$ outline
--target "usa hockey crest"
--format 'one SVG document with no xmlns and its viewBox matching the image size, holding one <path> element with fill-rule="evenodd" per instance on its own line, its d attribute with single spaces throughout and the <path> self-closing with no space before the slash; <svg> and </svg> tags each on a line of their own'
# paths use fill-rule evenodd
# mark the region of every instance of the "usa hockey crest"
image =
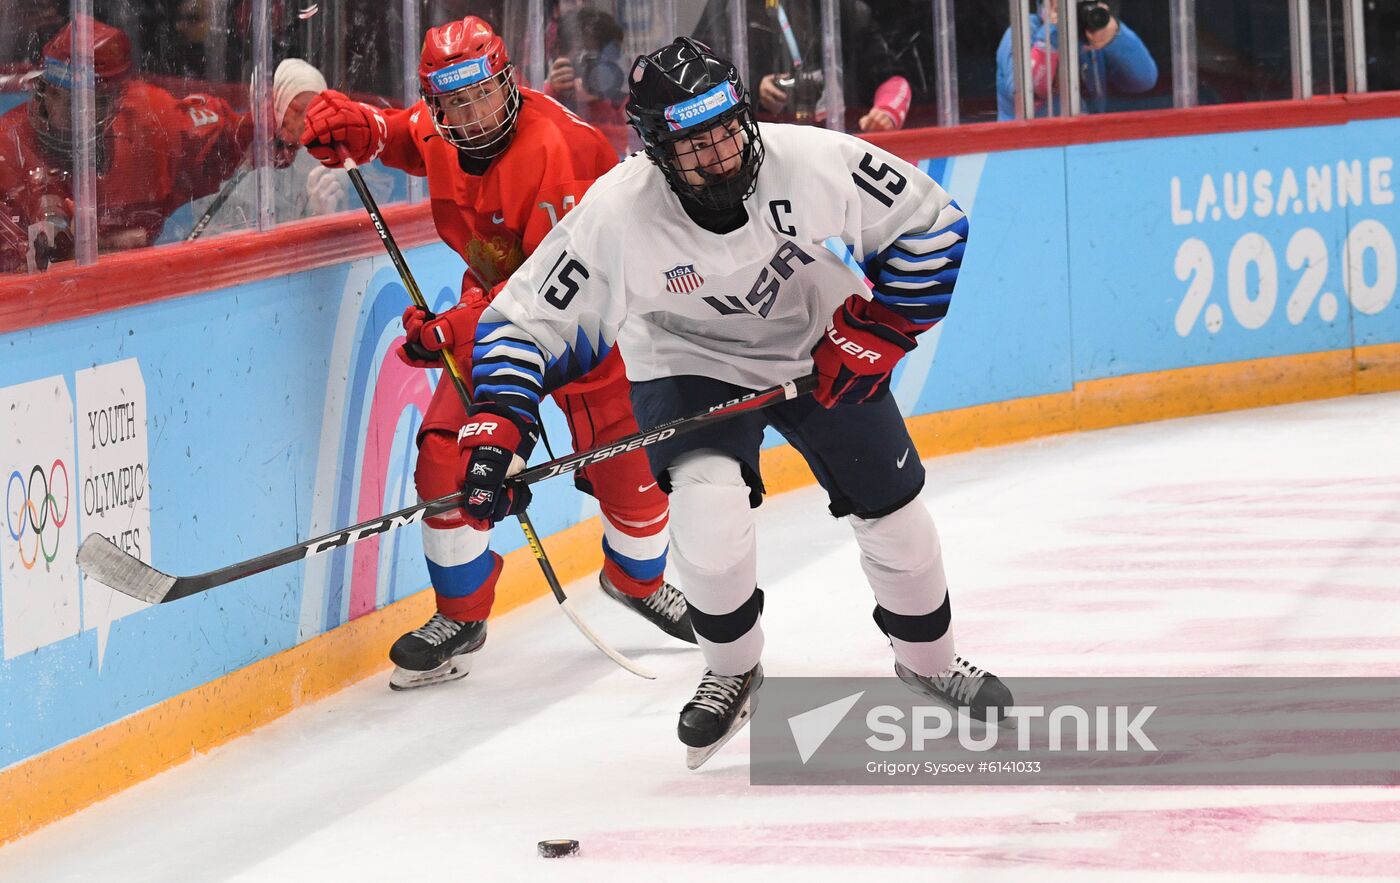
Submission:
<svg viewBox="0 0 1400 883">
<path fill-rule="evenodd" d="M 666 290 L 676 293 L 687 293 L 695 290 L 704 284 L 704 279 L 694 268 L 694 264 L 683 264 L 664 272 Z"/>
</svg>

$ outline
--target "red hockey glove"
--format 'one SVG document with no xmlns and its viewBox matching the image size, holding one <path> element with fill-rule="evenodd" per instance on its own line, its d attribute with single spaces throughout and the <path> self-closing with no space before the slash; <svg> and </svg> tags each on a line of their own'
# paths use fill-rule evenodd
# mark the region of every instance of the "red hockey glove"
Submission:
<svg viewBox="0 0 1400 883">
<path fill-rule="evenodd" d="M 403 313 L 402 321 L 405 331 L 405 340 L 396 351 L 398 358 L 410 367 L 421 368 L 432 368 L 441 367 L 441 360 L 437 354 L 425 347 L 422 341 L 422 332 L 425 324 L 435 319 L 437 315 L 429 310 L 410 304 Z"/>
<path fill-rule="evenodd" d="M 467 421 L 458 433 L 459 455 L 459 481 L 466 495 L 463 509 L 482 531 L 509 515 L 523 511 L 528 506 L 531 496 L 528 486 L 508 481 L 508 477 L 522 469 L 537 439 L 538 426 L 505 406 L 485 404 L 471 407 Z"/>
<path fill-rule="evenodd" d="M 489 302 L 481 289 L 473 286 L 464 290 L 459 304 L 439 315 L 413 305 L 406 308 L 402 320 L 405 331 L 405 341 L 396 352 L 399 358 L 411 367 L 428 368 L 441 367 L 442 361 L 439 352 L 449 348 L 458 359 L 460 368 L 466 369 L 465 361 L 470 361 L 468 353 L 459 351 L 459 347 L 472 347 L 476 326 L 481 313 Z"/>
<path fill-rule="evenodd" d="M 831 408 L 840 403 L 856 403 L 880 400 L 887 391 L 891 375 L 900 358 L 915 347 L 916 342 L 908 330 L 908 323 L 892 311 L 853 294 L 835 314 L 824 336 L 813 349 L 814 370 L 818 377 L 818 385 L 813 395 L 824 407 Z"/>
<path fill-rule="evenodd" d="M 469 347 L 473 345 L 476 328 L 481 315 L 488 303 L 481 289 L 475 287 L 464 290 L 458 305 L 425 322 L 422 329 L 421 340 L 423 347 L 435 353 L 448 348 L 456 355 L 460 347 Z"/>
<path fill-rule="evenodd" d="M 387 121 L 381 112 L 374 108 L 351 99 L 338 91 L 328 90 L 320 93 L 307 108 L 301 141 L 312 155 L 325 166 L 336 168 L 342 167 L 341 149 L 358 165 L 369 163 L 383 151 L 388 137 Z"/>
</svg>

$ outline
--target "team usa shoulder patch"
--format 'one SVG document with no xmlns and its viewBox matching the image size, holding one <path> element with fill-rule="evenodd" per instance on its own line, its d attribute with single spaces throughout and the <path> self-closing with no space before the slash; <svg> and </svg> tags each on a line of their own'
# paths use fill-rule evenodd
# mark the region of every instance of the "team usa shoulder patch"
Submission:
<svg viewBox="0 0 1400 883">
<path fill-rule="evenodd" d="M 694 291 L 704 284 L 704 279 L 695 269 L 693 264 L 682 264 L 664 272 L 666 289 L 674 293 L 686 293 Z"/>
</svg>

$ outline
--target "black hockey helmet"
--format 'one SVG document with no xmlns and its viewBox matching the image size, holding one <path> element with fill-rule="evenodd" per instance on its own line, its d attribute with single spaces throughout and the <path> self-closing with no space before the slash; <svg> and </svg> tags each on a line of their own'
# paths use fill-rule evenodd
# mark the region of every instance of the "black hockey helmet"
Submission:
<svg viewBox="0 0 1400 883">
<path fill-rule="evenodd" d="M 660 168 L 672 190 L 683 199 L 709 209 L 726 210 L 739 206 L 755 189 L 764 151 L 747 92 L 734 65 L 689 37 L 681 37 L 666 46 L 636 59 L 630 72 L 630 96 L 625 108 L 630 123 L 637 133 L 649 158 Z"/>
</svg>

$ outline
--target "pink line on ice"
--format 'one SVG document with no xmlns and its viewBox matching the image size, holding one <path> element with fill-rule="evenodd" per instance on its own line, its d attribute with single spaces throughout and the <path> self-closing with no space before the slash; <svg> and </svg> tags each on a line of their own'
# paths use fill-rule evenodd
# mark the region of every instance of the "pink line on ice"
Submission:
<svg viewBox="0 0 1400 883">
<path fill-rule="evenodd" d="M 667 862 L 697 865 L 917 866 L 964 870 L 1022 867 L 1029 871 L 1074 870 L 1106 880 L 1122 880 L 1124 873 L 1162 871 L 1207 873 L 1216 876 L 1274 873 L 1312 879 L 1345 874 L 1368 877 L 1393 877 L 1400 854 L 1400 846 L 1393 852 L 1350 852 L 1341 848 L 1291 851 L 1250 848 L 1251 840 L 1267 826 L 1293 827 L 1300 839 L 1314 834 L 1324 841 L 1329 824 L 1392 822 L 1400 818 L 1400 801 L 1374 801 L 1363 803 L 1144 809 L 1080 813 L 1063 823 L 1039 823 L 1027 815 L 839 820 L 788 824 L 638 829 L 589 833 L 586 859 L 619 862 Z M 1060 835 L 1070 832 L 1105 835 L 1108 845 L 1069 847 L 1035 842 L 1038 835 Z M 1006 836 L 1005 845 L 957 845 L 959 837 L 984 838 L 989 834 Z"/>
</svg>

